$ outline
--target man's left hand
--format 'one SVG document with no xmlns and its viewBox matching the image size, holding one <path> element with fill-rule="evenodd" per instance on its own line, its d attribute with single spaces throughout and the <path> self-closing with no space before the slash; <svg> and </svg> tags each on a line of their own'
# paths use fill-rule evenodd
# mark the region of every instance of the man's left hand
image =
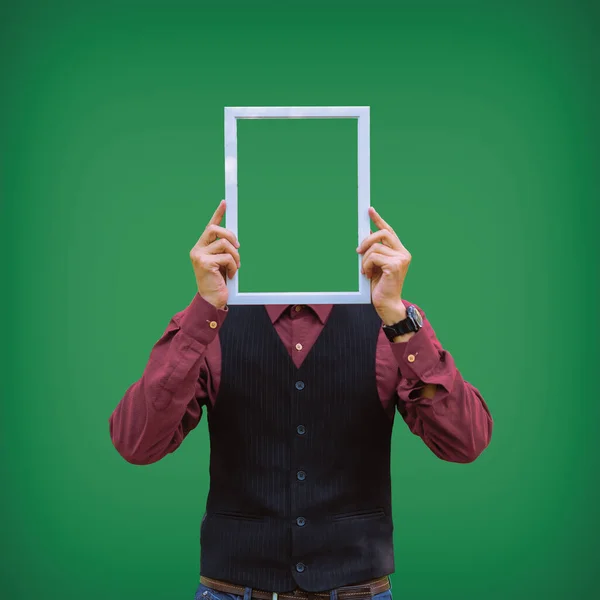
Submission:
<svg viewBox="0 0 600 600">
<path fill-rule="evenodd" d="M 357 248 L 357 252 L 363 255 L 361 272 L 365 274 L 371 281 L 371 299 L 374 307 L 385 325 L 392 325 L 406 318 L 406 309 L 401 299 L 403 285 L 412 256 L 403 245 L 391 226 L 383 220 L 374 208 L 370 206 L 369 215 L 379 230 L 370 234 Z"/>
</svg>

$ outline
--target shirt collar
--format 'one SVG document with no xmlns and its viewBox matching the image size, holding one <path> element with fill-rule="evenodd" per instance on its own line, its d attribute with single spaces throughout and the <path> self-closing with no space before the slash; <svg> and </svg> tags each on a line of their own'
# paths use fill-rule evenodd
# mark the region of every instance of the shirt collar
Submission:
<svg viewBox="0 0 600 600">
<path fill-rule="evenodd" d="M 317 315 L 323 325 L 324 325 L 333 307 L 333 304 L 310 304 L 305 306 L 313 310 Z M 277 321 L 286 309 L 292 305 L 280 304 L 275 305 L 266 305 L 265 307 L 273 324 Z"/>
</svg>

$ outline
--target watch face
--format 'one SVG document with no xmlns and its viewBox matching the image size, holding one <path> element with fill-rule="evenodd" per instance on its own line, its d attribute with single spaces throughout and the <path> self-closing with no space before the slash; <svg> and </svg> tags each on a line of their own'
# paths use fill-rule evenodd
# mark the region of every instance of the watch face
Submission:
<svg viewBox="0 0 600 600">
<path fill-rule="evenodd" d="M 407 314 L 414 319 L 419 328 L 422 327 L 423 323 L 422 317 L 420 313 L 413 305 L 409 306 L 407 310 Z"/>
</svg>

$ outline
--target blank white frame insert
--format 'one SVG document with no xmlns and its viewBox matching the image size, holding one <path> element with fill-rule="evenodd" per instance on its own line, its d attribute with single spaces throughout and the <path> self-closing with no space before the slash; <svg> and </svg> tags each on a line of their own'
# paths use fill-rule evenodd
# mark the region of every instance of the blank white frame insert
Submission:
<svg viewBox="0 0 600 600">
<path fill-rule="evenodd" d="M 320 119 L 343 118 L 357 120 L 358 145 L 358 195 L 357 200 L 358 218 L 357 245 L 370 233 L 370 218 L 368 212 L 370 204 L 370 106 L 351 107 L 225 107 L 225 197 L 226 203 L 225 226 L 238 237 L 237 119 Z M 287 304 L 367 304 L 371 302 L 369 279 L 359 271 L 363 257 L 357 254 L 357 291 L 329 292 L 257 292 L 245 293 L 239 291 L 238 273 L 231 279 L 227 278 L 228 296 L 228 305 Z"/>
</svg>

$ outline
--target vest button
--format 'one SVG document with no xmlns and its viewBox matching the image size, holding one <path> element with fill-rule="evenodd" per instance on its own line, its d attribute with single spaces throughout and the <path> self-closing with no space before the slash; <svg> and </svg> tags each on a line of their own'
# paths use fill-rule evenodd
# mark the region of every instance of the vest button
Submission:
<svg viewBox="0 0 600 600">
<path fill-rule="evenodd" d="M 303 390 L 305 386 L 305 383 L 302 381 L 297 381 L 295 384 L 296 389 L 299 390 Z"/>
<path fill-rule="evenodd" d="M 301 470 L 297 472 L 297 479 L 301 481 L 305 480 L 306 476 L 306 475 L 305 471 Z"/>
<path fill-rule="evenodd" d="M 296 522 L 298 526 L 303 527 L 306 523 L 306 521 L 304 517 L 297 517 Z"/>
<path fill-rule="evenodd" d="M 306 429 L 304 425 L 298 425 L 297 428 L 297 433 L 300 435 L 304 435 L 306 431 Z"/>
<path fill-rule="evenodd" d="M 306 565 L 304 563 L 300 562 L 299 561 L 296 565 L 296 568 L 297 572 L 302 572 L 306 569 Z"/>
</svg>

